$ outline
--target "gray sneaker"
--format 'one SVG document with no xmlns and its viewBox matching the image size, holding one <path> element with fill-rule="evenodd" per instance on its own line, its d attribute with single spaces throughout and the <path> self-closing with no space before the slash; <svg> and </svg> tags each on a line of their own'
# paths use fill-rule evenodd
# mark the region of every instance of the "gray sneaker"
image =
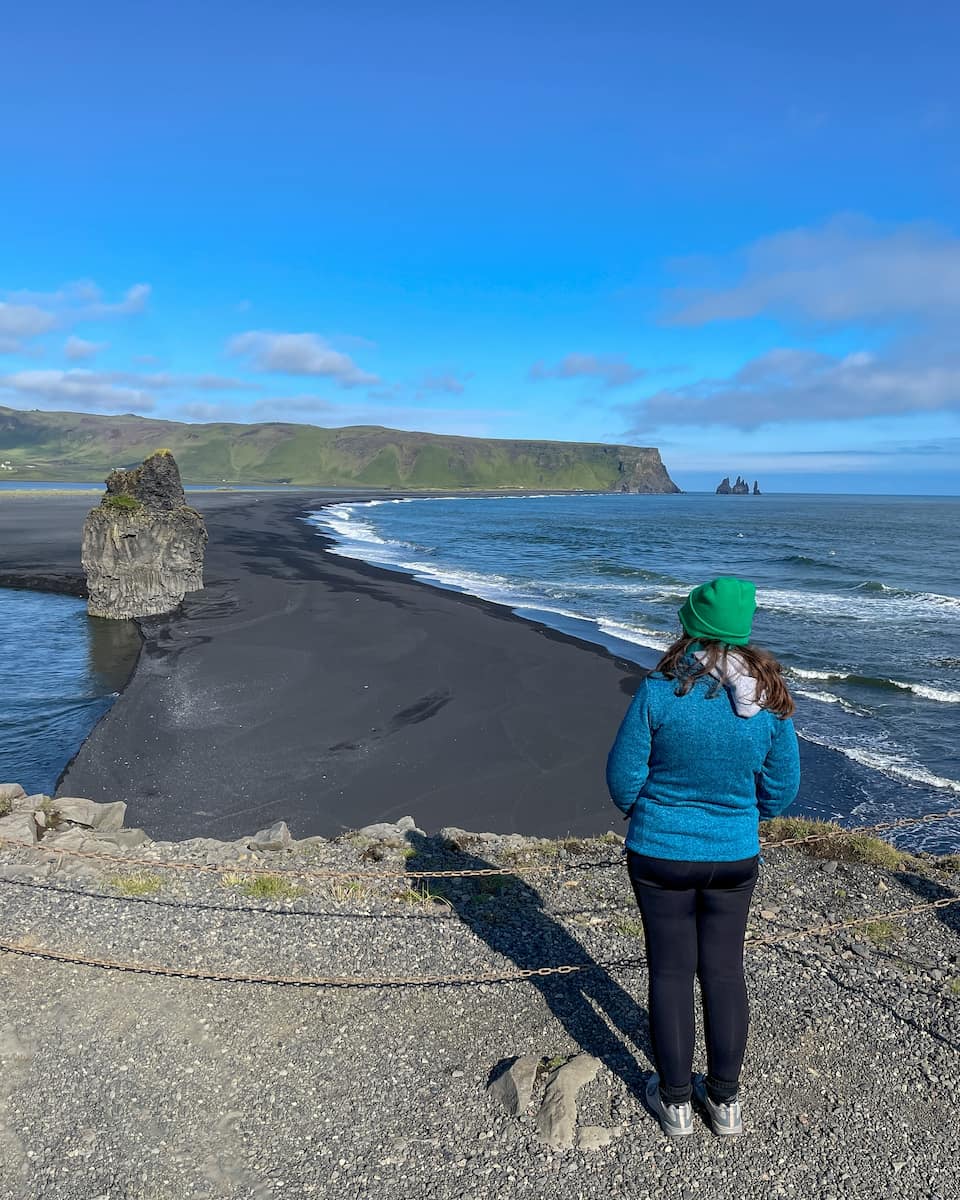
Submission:
<svg viewBox="0 0 960 1200">
<path fill-rule="evenodd" d="M 743 1133 L 741 1106 L 738 1097 L 726 1103 L 718 1103 L 712 1100 L 707 1091 L 705 1076 L 699 1074 L 694 1077 L 693 1086 L 693 1095 L 696 1102 L 707 1114 L 714 1133 L 719 1136 L 737 1136 Z"/>
<path fill-rule="evenodd" d="M 675 1105 L 663 1103 L 660 1095 L 658 1075 L 654 1073 L 649 1079 L 646 1089 L 646 1100 L 651 1111 L 658 1119 L 664 1133 L 669 1137 L 690 1136 L 693 1132 L 693 1123 L 692 1104 L 688 1102 Z"/>
</svg>

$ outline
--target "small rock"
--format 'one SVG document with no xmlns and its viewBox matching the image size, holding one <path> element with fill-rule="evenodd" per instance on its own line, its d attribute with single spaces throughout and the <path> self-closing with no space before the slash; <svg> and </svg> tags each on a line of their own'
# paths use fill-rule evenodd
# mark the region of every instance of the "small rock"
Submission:
<svg viewBox="0 0 960 1200">
<path fill-rule="evenodd" d="M 26 794 L 21 785 L 13 783 L 4 783 L 0 785 L 0 805 L 7 801 L 12 802 L 23 798 Z"/>
<path fill-rule="evenodd" d="M 510 1066 L 487 1087 L 488 1095 L 501 1102 L 509 1115 L 514 1118 L 525 1111 L 530 1102 L 537 1073 L 541 1060 L 538 1056 L 526 1055 L 515 1059 Z"/>
</svg>

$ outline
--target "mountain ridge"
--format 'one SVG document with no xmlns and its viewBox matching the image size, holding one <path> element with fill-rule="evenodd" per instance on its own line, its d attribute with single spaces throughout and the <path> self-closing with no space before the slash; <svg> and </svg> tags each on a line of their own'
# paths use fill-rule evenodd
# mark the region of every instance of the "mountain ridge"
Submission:
<svg viewBox="0 0 960 1200">
<path fill-rule="evenodd" d="M 173 450 L 186 483 L 276 483 L 335 486 L 353 485 L 396 488 L 506 488 L 661 493 L 679 492 L 655 448 L 596 443 L 519 439 L 478 438 L 367 426 L 332 428 L 287 422 L 241 423 L 188 423 L 140 416 L 23 410 L 0 406 L 0 479 L 40 479 L 66 482 L 96 478 L 115 468 L 134 466 L 160 447 Z"/>
</svg>

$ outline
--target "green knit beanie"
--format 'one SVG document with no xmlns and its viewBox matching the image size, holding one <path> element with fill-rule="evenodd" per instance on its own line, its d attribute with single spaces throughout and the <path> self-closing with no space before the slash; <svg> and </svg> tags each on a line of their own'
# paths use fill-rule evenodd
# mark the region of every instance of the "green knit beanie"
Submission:
<svg viewBox="0 0 960 1200">
<path fill-rule="evenodd" d="M 756 587 L 752 582 L 734 577 L 719 577 L 692 590 L 679 611 L 681 625 L 688 636 L 720 641 L 733 645 L 743 645 L 749 642 L 753 615 L 756 608 Z"/>
</svg>

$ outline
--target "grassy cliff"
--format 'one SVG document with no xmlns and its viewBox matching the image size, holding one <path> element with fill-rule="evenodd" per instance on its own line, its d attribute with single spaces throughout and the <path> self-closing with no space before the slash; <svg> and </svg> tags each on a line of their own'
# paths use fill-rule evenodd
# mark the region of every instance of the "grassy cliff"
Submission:
<svg viewBox="0 0 960 1200">
<path fill-rule="evenodd" d="M 0 479 L 82 481 L 99 479 L 113 468 L 135 466 L 160 446 L 172 449 L 186 483 L 277 483 L 405 488 L 490 488 L 660 492 L 677 492 L 655 448 L 578 443 L 470 438 L 361 426 L 336 429 L 289 423 L 233 424 L 191 424 L 138 417 L 16 410 L 0 406 L 0 461 L 13 469 L 0 469 Z"/>
</svg>

